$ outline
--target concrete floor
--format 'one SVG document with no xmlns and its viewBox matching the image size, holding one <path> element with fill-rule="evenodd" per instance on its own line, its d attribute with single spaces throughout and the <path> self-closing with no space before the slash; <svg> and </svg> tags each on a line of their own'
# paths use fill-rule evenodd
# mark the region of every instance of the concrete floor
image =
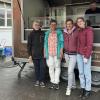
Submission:
<svg viewBox="0 0 100 100">
<path fill-rule="evenodd" d="M 5 65 L 2 67 L 0 67 L 0 100 L 80 100 L 79 96 L 80 92 L 79 88 L 72 91 L 72 95 L 70 96 L 66 96 L 65 93 L 66 86 L 66 82 L 61 82 L 60 86 L 60 90 L 56 91 L 57 90 L 52 90 L 48 89 L 48 81 L 45 88 L 38 87 L 34 87 L 33 83 L 34 81 L 33 69 L 30 67 L 29 66 L 25 67 L 25 68 L 22 74 L 22 78 L 20 79 L 18 79 L 17 74 L 19 70 L 19 67 L 7 68 L 5 68 L 9 66 Z M 100 91 L 96 92 L 92 92 L 92 94 L 88 100 L 100 100 Z"/>
</svg>

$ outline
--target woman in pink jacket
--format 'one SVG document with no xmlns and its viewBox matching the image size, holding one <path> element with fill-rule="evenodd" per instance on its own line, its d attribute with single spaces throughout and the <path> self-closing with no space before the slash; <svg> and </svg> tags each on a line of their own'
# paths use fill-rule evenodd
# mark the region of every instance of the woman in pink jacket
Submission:
<svg viewBox="0 0 100 100">
<path fill-rule="evenodd" d="M 83 100 L 85 98 L 89 96 L 90 96 L 91 86 L 91 57 L 92 53 L 93 39 L 93 29 L 90 27 L 86 27 L 84 18 L 83 17 L 79 17 L 76 22 L 78 27 L 78 47 L 77 52 L 78 52 L 77 56 L 77 60 L 79 72 L 80 83 L 82 92 L 80 96 Z"/>
<path fill-rule="evenodd" d="M 64 47 L 65 55 L 65 59 L 68 64 L 67 68 L 68 66 L 68 84 L 66 92 L 66 95 L 70 95 L 71 94 L 71 90 L 72 88 L 76 88 L 75 80 L 74 69 L 76 64 L 77 56 L 76 57 L 77 53 L 77 39 L 78 41 L 77 37 L 78 37 L 76 26 L 75 28 L 74 23 L 72 19 L 67 19 L 66 22 L 66 26 L 64 30 L 64 34 L 63 32 L 64 36 Z"/>
</svg>

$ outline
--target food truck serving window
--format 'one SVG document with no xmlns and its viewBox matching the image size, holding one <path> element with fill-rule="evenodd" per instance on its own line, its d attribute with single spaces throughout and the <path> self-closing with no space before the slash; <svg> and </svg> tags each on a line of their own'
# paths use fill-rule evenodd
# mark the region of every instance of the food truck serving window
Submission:
<svg viewBox="0 0 100 100">
<path fill-rule="evenodd" d="M 88 14 L 87 16 L 86 14 L 86 19 L 90 21 L 91 26 L 93 27 L 94 33 L 94 43 L 98 44 L 96 43 L 100 44 L 100 14 Z"/>
<path fill-rule="evenodd" d="M 100 43 L 100 28 L 94 28 L 94 43 Z"/>
</svg>

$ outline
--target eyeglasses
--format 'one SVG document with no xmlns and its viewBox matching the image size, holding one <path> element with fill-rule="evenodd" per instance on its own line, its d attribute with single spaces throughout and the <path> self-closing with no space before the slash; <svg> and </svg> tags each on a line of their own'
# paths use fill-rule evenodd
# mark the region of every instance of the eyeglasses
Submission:
<svg viewBox="0 0 100 100">
<path fill-rule="evenodd" d="M 54 23 L 50 24 L 50 25 L 55 26 L 58 24 L 52 24 Z"/>
<path fill-rule="evenodd" d="M 40 26 L 40 24 L 34 24 L 34 26 Z"/>
</svg>

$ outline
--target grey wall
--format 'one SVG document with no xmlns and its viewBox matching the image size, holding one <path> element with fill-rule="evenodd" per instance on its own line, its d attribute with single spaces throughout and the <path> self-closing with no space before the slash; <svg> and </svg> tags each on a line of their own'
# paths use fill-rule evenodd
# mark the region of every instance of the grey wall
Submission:
<svg viewBox="0 0 100 100">
<path fill-rule="evenodd" d="M 25 21 L 25 27 L 29 27 L 27 26 L 31 27 L 32 19 L 33 21 L 34 17 L 39 17 L 40 15 L 40 17 L 44 16 L 44 8 L 47 8 L 45 7 L 49 5 L 45 5 L 47 4 L 42 0 L 22 0 L 24 1 L 23 4 L 23 10 Z M 29 24 L 29 25 L 28 26 L 28 24 Z"/>
</svg>

